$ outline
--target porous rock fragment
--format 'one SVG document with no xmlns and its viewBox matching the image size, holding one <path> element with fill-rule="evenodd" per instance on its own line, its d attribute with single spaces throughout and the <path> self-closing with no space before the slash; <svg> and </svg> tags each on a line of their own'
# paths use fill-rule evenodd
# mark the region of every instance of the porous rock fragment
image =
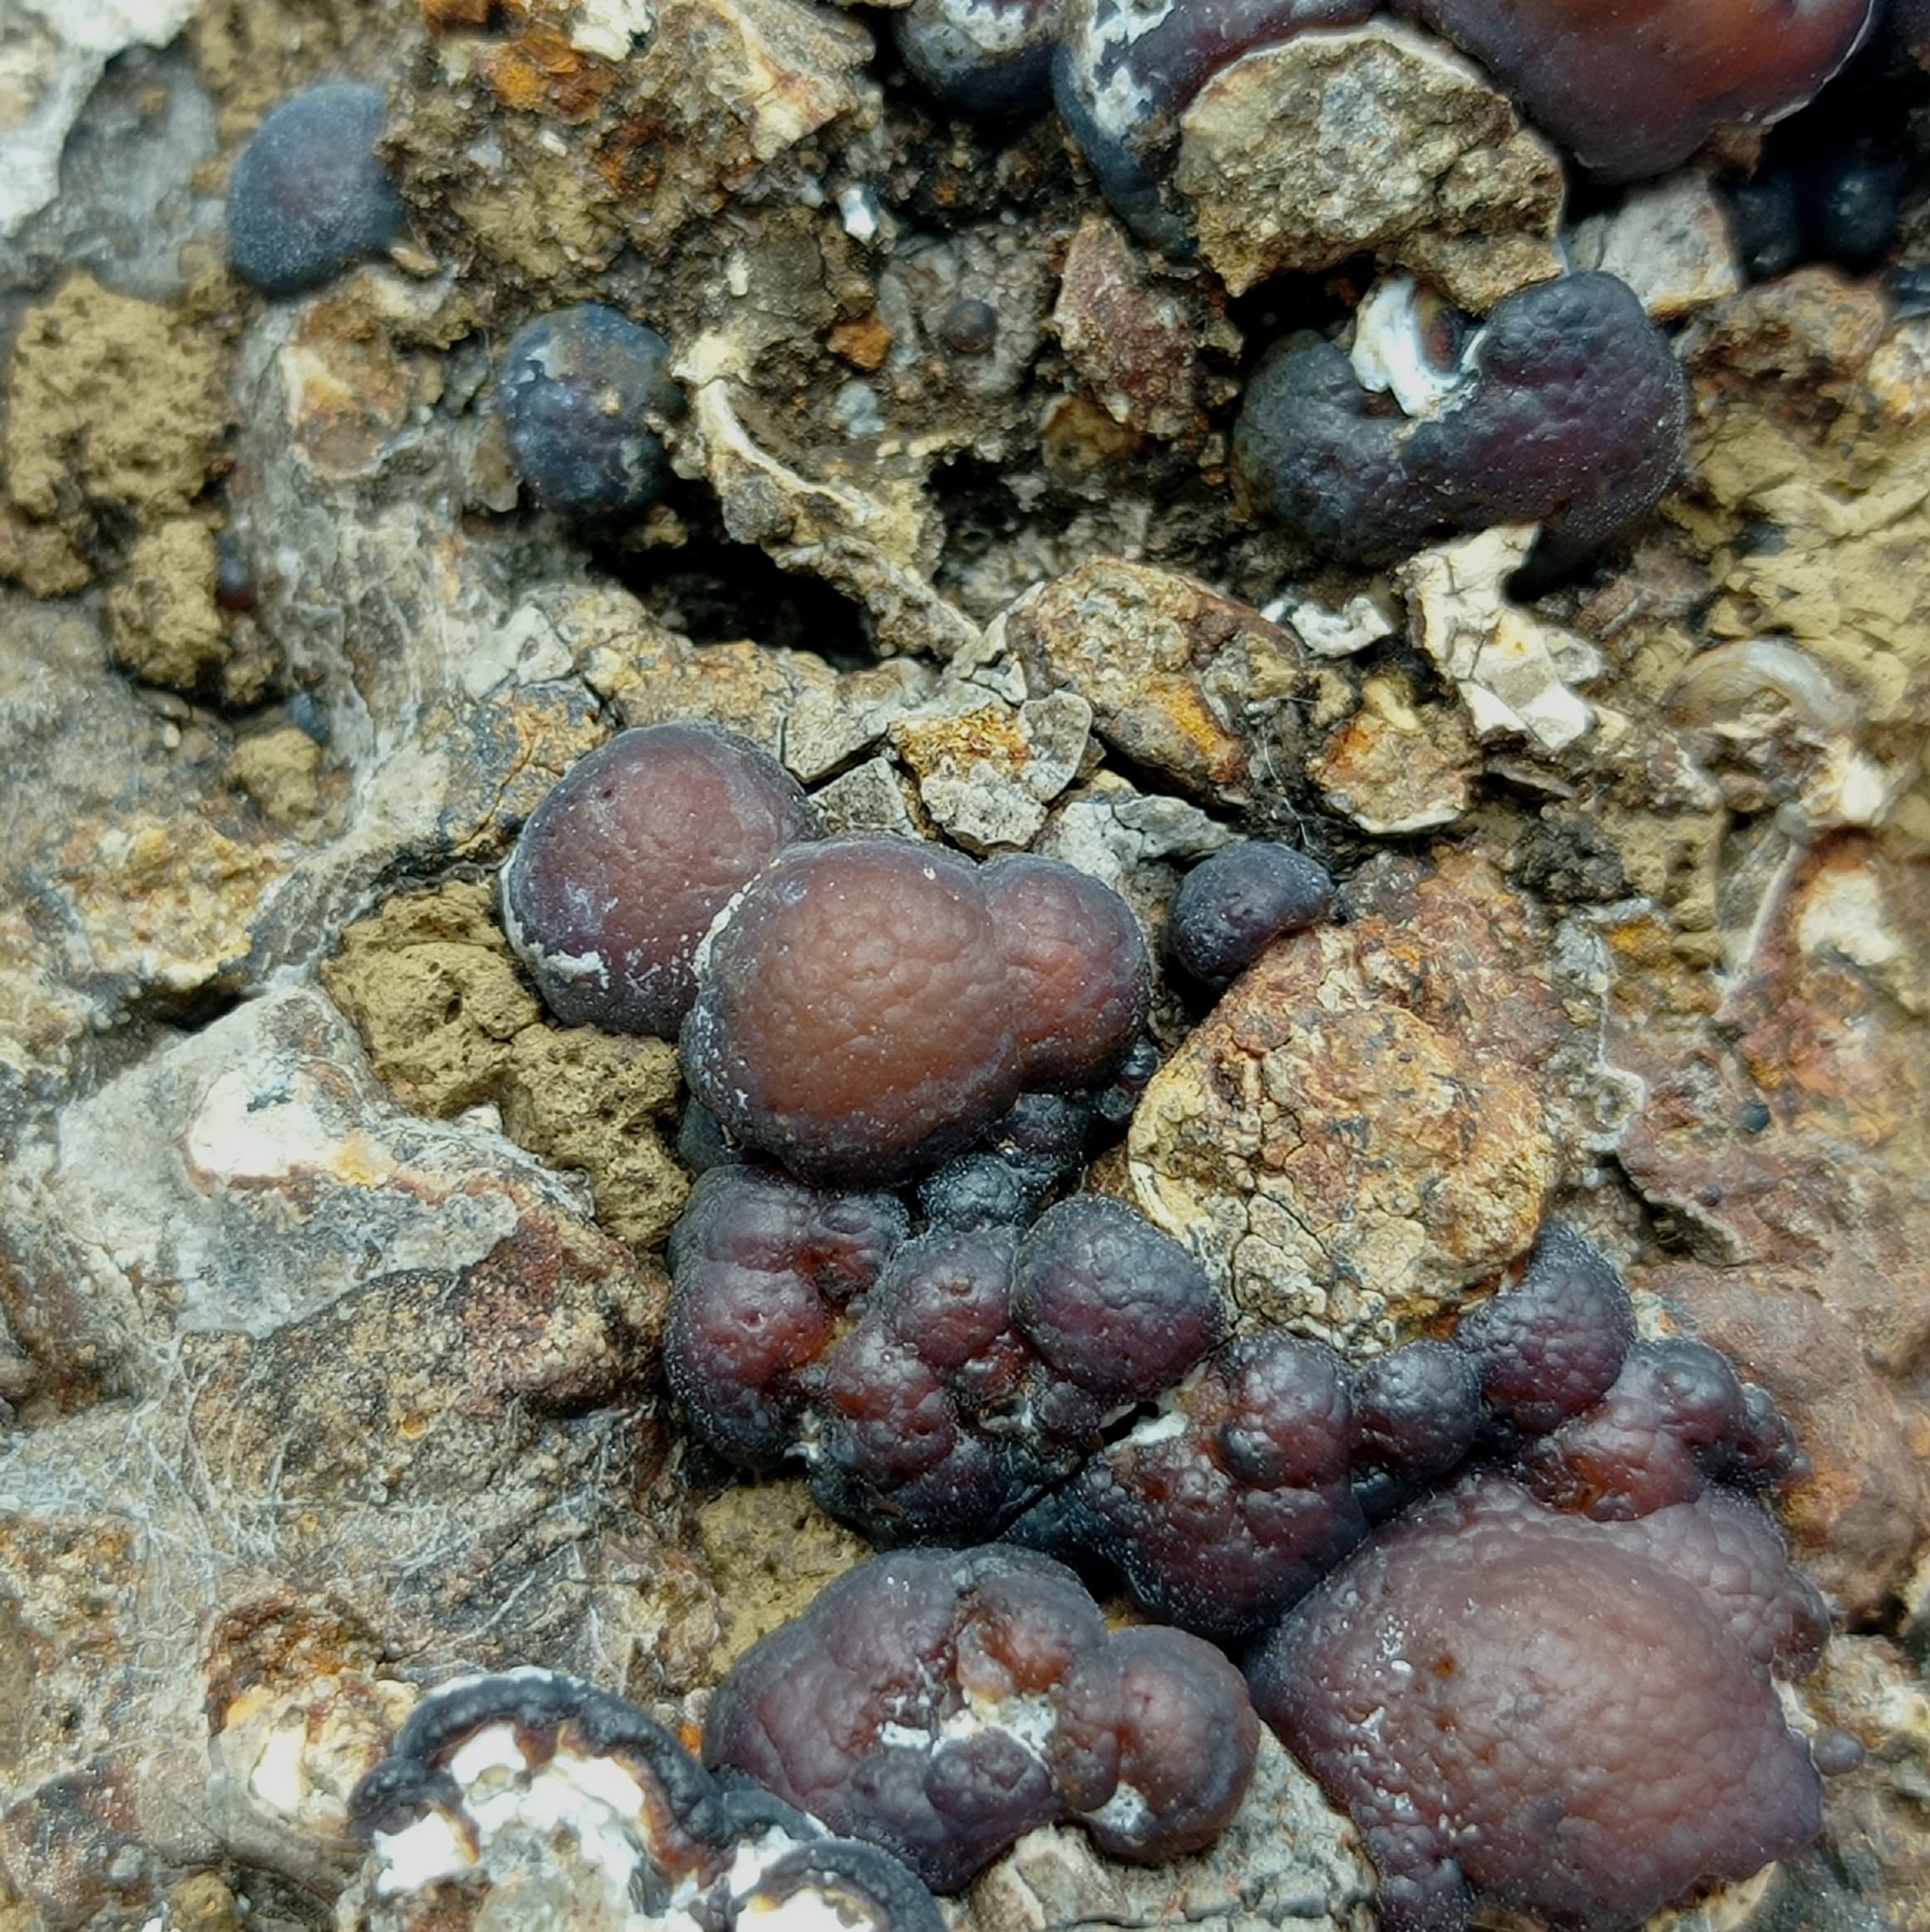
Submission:
<svg viewBox="0 0 1930 1932">
<path fill-rule="evenodd" d="M 1154 437 L 1175 438 L 1195 425 L 1203 399 L 1200 347 L 1209 320 L 1181 282 L 1158 282 L 1117 222 L 1094 214 L 1082 223 L 1068 247 L 1051 324 L 1072 367 L 1115 421 Z M 1237 337 L 1216 346 L 1237 348 Z"/>
<path fill-rule="evenodd" d="M 110 606 L 117 658 L 132 674 L 149 683 L 191 693 L 225 656 L 225 628 L 215 601 L 216 544 L 213 531 L 196 518 L 172 518 L 137 541 L 130 556 L 125 579 L 113 592 Z"/>
<path fill-rule="evenodd" d="M 1247 1311 L 1346 1346 L 1380 1342 L 1444 1306 L 1529 1246 L 1561 1167 L 1555 1051 L 1575 1044 L 1573 1022 L 1534 966 L 1527 909 L 1482 860 L 1443 853 L 1434 877 L 1402 863 L 1382 870 L 1367 896 L 1354 895 L 1353 922 L 1292 934 L 1262 956 L 1150 1084 L 1135 1115 L 1128 1144 L 1134 1199 L 1156 1225 L 1190 1244 Z"/>
<path fill-rule="evenodd" d="M 481 1104 L 495 1103 L 510 1137 L 557 1167 L 588 1173 L 603 1225 L 642 1248 L 660 1240 L 681 1210 L 687 1184 L 665 1144 L 661 1125 L 674 1111 L 681 1090 L 674 1047 L 668 1042 L 549 1024 L 523 982 L 481 886 L 457 880 L 430 893 L 400 896 L 343 932 L 340 953 L 323 967 L 323 984 L 358 1028 L 376 1072 L 408 1106 L 443 1119 Z"/>
<path fill-rule="evenodd" d="M 1430 278 L 1457 304 L 1480 313 L 1518 287 L 1562 272 L 1555 237 L 1564 184 L 1558 157 L 1472 65 L 1430 37 L 1404 24 L 1379 23 L 1348 31 L 1303 35 L 1228 63 L 1202 88 L 1184 114 L 1175 182 L 1193 209 L 1202 253 L 1237 295 L 1278 271 L 1315 272 L 1365 252 Z"/>
<path fill-rule="evenodd" d="M 102 542 L 183 514 L 203 487 L 225 422 L 219 353 L 207 332 L 188 328 L 166 308 L 108 291 L 81 271 L 22 318 L 6 369 L 6 424 L 0 458 L 5 495 L 22 524 L 12 544 L 0 539 L 0 562 L 18 547 L 11 569 L 24 576 L 65 568 L 87 573 Z"/>
</svg>

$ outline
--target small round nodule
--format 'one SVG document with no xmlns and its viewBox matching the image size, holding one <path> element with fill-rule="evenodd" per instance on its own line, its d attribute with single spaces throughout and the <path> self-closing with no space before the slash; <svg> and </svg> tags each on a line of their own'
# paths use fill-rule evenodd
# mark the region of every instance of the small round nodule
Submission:
<svg viewBox="0 0 1930 1932">
<path fill-rule="evenodd" d="M 586 304 L 564 309 L 527 325 L 511 339 L 498 373 L 497 407 L 518 471 L 542 505 L 565 518 L 590 520 L 639 514 L 660 497 L 672 477 L 664 445 L 648 419 L 677 414 L 682 395 L 668 372 L 670 349 L 661 334 L 605 305 Z"/>
<path fill-rule="evenodd" d="M 1084 1088 L 1104 1081 L 1115 1071 L 1135 1044 L 1149 1012 L 1152 964 L 1137 921 L 1121 896 L 1096 878 L 1061 861 L 1020 853 L 989 862 L 980 873 L 1013 989 L 1011 1024 L 1022 1057 L 1021 1079 L 1028 1089 Z"/>
<path fill-rule="evenodd" d="M 1064 1201 L 1042 1216 L 1021 1249 L 1011 1305 L 1015 1326 L 1047 1363 L 1080 1388 L 1105 1402 L 1147 1398 L 1173 1385 L 1223 1337 L 1226 1315 L 1219 1297 L 1195 1258 L 1122 1201 L 1088 1193 Z"/>
<path fill-rule="evenodd" d="M 681 1038 L 687 1078 L 732 1134 L 820 1184 L 880 1185 L 922 1172 L 971 1143 L 1010 1106 L 1018 1091 L 1019 1052 L 1013 1032 L 1013 993 L 978 869 L 960 856 L 917 840 L 860 834 L 787 853 L 758 880 L 711 941 L 703 984 Z"/>
<path fill-rule="evenodd" d="M 334 82 L 293 97 L 271 113 L 232 170 L 227 204 L 230 262 L 237 276 L 271 295 L 290 295 L 319 287 L 357 261 L 381 254 L 401 233 L 405 216 L 401 199 L 374 148 L 387 117 L 384 95 L 373 86 Z"/>
<path fill-rule="evenodd" d="M 1324 918 L 1331 905 L 1334 882 L 1324 865 L 1300 852 L 1272 841 L 1248 841 L 1208 858 L 1190 873 L 1174 897 L 1168 942 L 1176 960 L 1189 975 L 1209 987 L 1223 987 L 1252 964 L 1276 938 Z"/>
<path fill-rule="evenodd" d="M 1051 65 L 1064 7 L 1061 0 L 913 0 L 893 18 L 898 50 L 915 78 L 940 98 L 969 112 L 1018 114 L 1043 105 L 1050 92 Z"/>
<path fill-rule="evenodd" d="M 625 731 L 578 762 L 530 816 L 502 873 L 502 916 L 506 933 L 552 1012 L 567 1024 L 673 1038 L 697 995 L 692 964 L 697 947 L 723 906 L 792 842 L 817 837 L 816 817 L 801 788 L 774 760 L 747 741 L 709 724 L 663 724 Z"/>
<path fill-rule="evenodd" d="M 977 357 L 989 353 L 996 343 L 999 328 L 999 314 L 991 304 L 979 297 L 960 296 L 951 300 L 940 313 L 933 327 L 940 341 L 955 354 Z"/>
</svg>

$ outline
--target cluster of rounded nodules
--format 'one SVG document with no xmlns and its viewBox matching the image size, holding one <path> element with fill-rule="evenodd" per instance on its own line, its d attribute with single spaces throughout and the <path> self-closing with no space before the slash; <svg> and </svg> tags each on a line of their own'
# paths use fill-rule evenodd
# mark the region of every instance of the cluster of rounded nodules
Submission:
<svg viewBox="0 0 1930 1932">
<path fill-rule="evenodd" d="M 1257 1711 L 1360 1827 L 1382 1877 L 1382 1921 L 1393 1932 L 1462 1927 L 1478 1905 L 1607 1932 L 1707 1883 L 1743 1877 L 1811 1843 L 1821 1828 L 1819 1764 L 1844 1768 L 1846 1739 L 1805 1740 L 1789 1729 L 1773 1680 L 1808 1670 L 1828 1634 L 1827 1613 L 1755 1496 L 1803 1467 L 1784 1417 L 1716 1350 L 1689 1340 L 1641 1340 L 1613 1268 L 1570 1231 L 1549 1227 L 1518 1276 L 1442 1340 L 1415 1340 L 1354 1371 L 1323 1345 L 1277 1332 L 1219 1342 L 1218 1306 L 1162 1240 L 1117 1204 L 1077 1197 L 1051 1210 L 1022 1241 L 929 1235 L 908 1242 L 863 1285 L 883 1217 L 877 1196 L 773 1197 L 769 1180 L 739 1171 L 708 1176 L 678 1253 L 671 1341 L 675 1382 L 699 1432 L 739 1460 L 763 1464 L 793 1432 L 821 1498 L 875 1536 L 956 1543 L 988 1534 L 988 1498 L 1003 1496 L 1006 1539 L 1120 1572 L 1145 1608 L 1222 1644 L 1245 1644 Z M 1233 1814 L 1250 1759 L 1222 1686 L 1163 1626 L 1110 1640 L 1141 1648 L 1028 1682 L 1014 1659 L 1060 1657 L 1035 1632 L 985 1665 L 986 1578 L 1015 1573 L 1072 1628 L 1099 1628 L 1068 1585 L 1040 1585 L 1030 1557 L 1003 1551 L 888 1556 L 853 1574 L 740 1665 L 720 1690 L 706 1731 L 710 1762 L 745 1771 L 830 1825 L 888 1846 L 941 1890 L 961 1885 L 1027 1828 L 1070 1815 L 1111 1851 L 1152 1858 L 1171 1849 L 1163 1807 L 1188 1796 L 1194 1843 Z M 760 1306 L 804 1350 L 733 1346 L 730 1323 Z M 1067 1731 L 1067 1711 L 1104 1716 L 1096 1743 Z M 1060 1397 L 1083 1427 L 1037 1420 Z M 1137 1714 L 1131 1741 L 1112 1735 L 1114 1710 Z M 1144 1390 L 1190 1358 L 1176 1385 L 1149 1399 Z"/>
<path fill-rule="evenodd" d="M 1772 1680 L 1813 1661 L 1827 1620 L 1755 1498 L 1803 1467 L 1785 1418 L 1715 1350 L 1687 1339 L 1641 1340 L 1616 1271 L 1574 1234 L 1551 1226 L 1515 1275 L 1453 1327 L 1354 1368 L 1323 1345 L 1279 1330 L 1233 1335 L 1222 1302 L 1185 1253 L 1117 1201 L 1076 1194 L 1044 1210 L 1138 1041 L 1151 961 L 1123 902 L 1072 869 L 1030 857 L 973 864 L 913 839 L 820 839 L 804 795 L 772 760 L 714 727 L 668 725 L 624 734 L 580 764 L 530 819 L 501 883 L 505 925 L 553 1009 L 569 1022 L 680 1034 L 687 1073 L 711 1126 L 708 1165 L 673 1237 L 666 1369 L 694 1433 L 726 1458 L 758 1470 L 799 1458 L 822 1503 L 881 1542 L 1022 1545 L 956 1556 L 901 1552 L 855 1573 L 745 1660 L 716 1696 L 705 1744 L 714 1771 L 749 1776 L 826 1826 L 884 1844 L 933 1886 L 956 1886 L 1032 1824 L 1077 1818 L 1106 1848 L 1151 1858 L 1203 1843 L 1237 1808 L 1253 1755 L 1243 1691 L 1209 1643 L 1248 1644 L 1254 1704 L 1366 1834 L 1395 1932 L 1458 1926 L 1477 1903 L 1616 1928 L 1704 1882 L 1744 1876 L 1808 1842 L 1820 1827 L 1817 1757 L 1785 1724 Z M 1224 985 L 1280 932 L 1324 912 L 1329 881 L 1281 848 L 1237 848 L 1195 870 L 1172 908 L 1175 954 L 1203 985 Z M 1110 1570 L 1174 1629 L 1104 1638 L 1097 1612 L 1056 1557 Z M 428 1828 L 384 1827 L 383 1844 L 475 1842 L 472 1822 Z M 984 1163 L 1033 1178 L 1007 1196 L 984 1185 Z"/>
<path fill-rule="evenodd" d="M 869 835 L 822 839 L 806 795 L 775 761 L 743 740 L 706 725 L 665 725 L 625 732 L 580 762 L 529 818 L 501 878 L 505 928 L 553 1011 L 567 1022 L 680 1038 L 687 1081 L 732 1148 L 769 1156 L 807 1180 L 827 1184 L 903 1181 L 965 1152 L 1003 1121 L 1022 1139 L 1028 1122 L 1063 1139 L 1077 1107 L 1013 1113 L 1022 1096 L 1103 1092 L 1134 1057 L 1150 1000 L 1151 963 L 1137 920 L 1118 894 L 1070 865 L 1022 854 L 978 865 L 955 851 L 912 838 Z M 1078 1158 L 1077 1133 L 1060 1161 Z"/>
</svg>

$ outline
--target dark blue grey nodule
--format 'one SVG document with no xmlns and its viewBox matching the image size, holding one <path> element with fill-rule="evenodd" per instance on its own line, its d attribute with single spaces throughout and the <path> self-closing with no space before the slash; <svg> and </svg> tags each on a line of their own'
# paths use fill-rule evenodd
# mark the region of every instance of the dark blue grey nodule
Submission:
<svg viewBox="0 0 1930 1932">
<path fill-rule="evenodd" d="M 674 415 L 681 405 L 681 393 L 669 376 L 669 346 L 657 332 L 605 305 L 585 304 L 563 309 L 526 326 L 511 339 L 499 372 L 497 406 L 519 472 L 544 506 L 572 520 L 593 520 L 635 514 L 654 503 L 668 485 L 672 474 L 663 444 L 646 419 Z"/>
<path fill-rule="evenodd" d="M 373 86 L 333 82 L 292 98 L 272 111 L 234 166 L 227 197 L 230 262 L 238 276 L 271 295 L 293 295 L 319 287 L 355 263 L 382 252 L 400 233 L 405 219 L 403 203 L 375 148 L 387 117 L 385 96 Z"/>
</svg>

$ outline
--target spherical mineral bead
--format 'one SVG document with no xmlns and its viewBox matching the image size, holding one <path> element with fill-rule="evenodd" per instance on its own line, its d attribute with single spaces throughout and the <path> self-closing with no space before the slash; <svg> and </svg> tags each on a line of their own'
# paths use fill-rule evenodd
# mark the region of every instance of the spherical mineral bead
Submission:
<svg viewBox="0 0 1930 1932">
<path fill-rule="evenodd" d="M 1096 879 L 1061 861 L 1020 854 L 985 865 L 979 875 L 995 924 L 1012 993 L 1011 1024 L 1021 1054 L 1020 1078 L 1027 1088 L 1080 1088 L 1109 1079 L 1133 1048 L 1147 1016 L 1151 997 L 1152 964 L 1137 920 L 1120 895 Z"/>
<path fill-rule="evenodd" d="M 1334 889 L 1333 877 L 1318 861 L 1284 845 L 1267 841 L 1247 841 L 1207 858 L 1187 875 L 1173 901 L 1167 939 L 1174 957 L 1185 971 L 1207 986 L 1222 987 L 1246 969 L 1277 937 L 1320 921 L 1331 908 Z"/>
<path fill-rule="evenodd" d="M 552 1012 L 566 1023 L 673 1038 L 697 995 L 692 958 L 711 923 L 731 898 L 791 843 L 816 836 L 816 817 L 800 787 L 772 759 L 748 741 L 708 724 L 663 724 L 625 731 L 577 763 L 528 820 L 503 873 L 502 908 L 506 932 Z"/>
<path fill-rule="evenodd" d="M 1519 1282 L 1468 1313 L 1457 1328 L 1455 1343 L 1474 1363 L 1484 1397 L 1503 1418 L 1526 1435 L 1543 1435 L 1592 1406 L 1614 1383 L 1635 1335 L 1633 1309 L 1620 1277 L 1605 1256 L 1568 1227 L 1551 1223 L 1540 1235 Z"/>
<path fill-rule="evenodd" d="M 1017 1097 L 1020 1057 L 1012 1031 L 1013 995 L 977 869 L 960 856 L 915 840 L 861 836 L 793 848 L 767 870 L 711 939 L 705 980 L 682 1035 L 683 1061 L 692 1088 L 736 1138 L 769 1153 L 805 1177 L 832 1183 L 896 1181 L 927 1168 L 975 1139 Z"/>
<path fill-rule="evenodd" d="M 498 373 L 496 405 L 516 467 L 540 503 L 565 517 L 589 521 L 637 515 L 658 499 L 672 478 L 664 445 L 651 423 L 677 414 L 681 394 L 668 374 L 669 347 L 659 333 L 604 305 L 581 304 L 530 323 L 511 338 Z"/>
<path fill-rule="evenodd" d="M 1017 1326 L 1049 1364 L 1080 1388 L 1106 1402 L 1150 1397 L 1172 1385 L 1221 1338 L 1226 1321 L 1223 1303 L 1196 1261 L 1123 1202 L 1085 1194 L 1061 1203 L 1042 1216 L 1021 1246 L 1012 1306 Z"/>
<path fill-rule="evenodd" d="M 333 82 L 293 98 L 273 110 L 234 166 L 227 193 L 230 265 L 244 280 L 272 295 L 290 295 L 318 287 L 356 262 L 382 252 L 402 233 L 404 205 L 374 147 L 386 123 L 386 108 L 380 89 L 357 84 Z"/>
</svg>

